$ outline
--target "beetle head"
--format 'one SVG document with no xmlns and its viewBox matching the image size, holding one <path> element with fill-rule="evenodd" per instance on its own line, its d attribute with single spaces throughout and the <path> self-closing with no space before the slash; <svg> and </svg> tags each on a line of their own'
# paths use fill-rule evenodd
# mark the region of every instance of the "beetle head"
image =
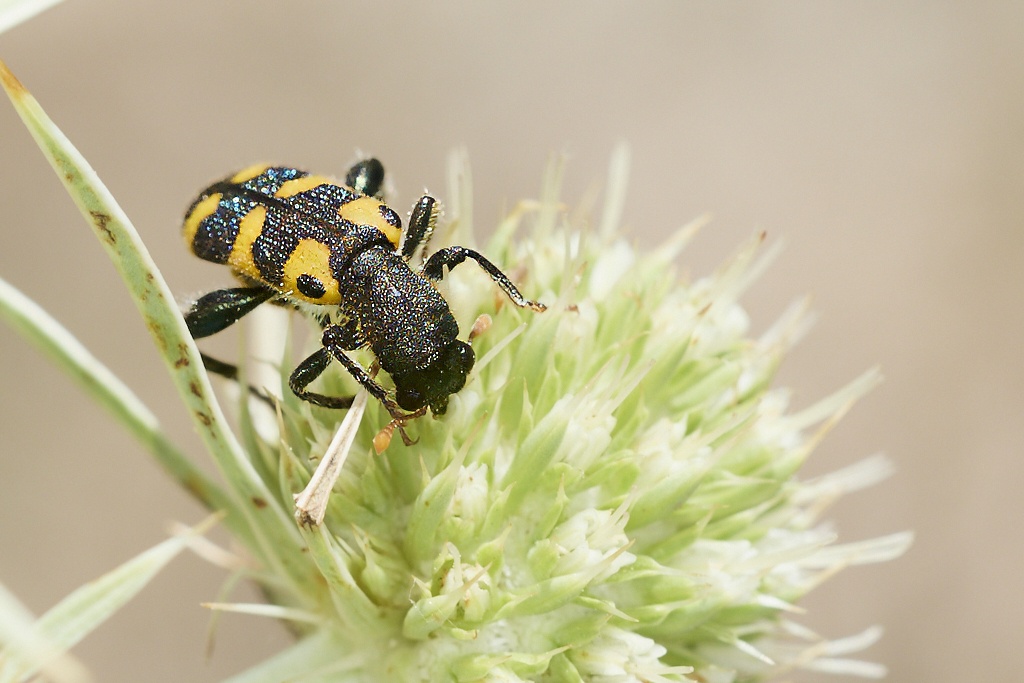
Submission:
<svg viewBox="0 0 1024 683">
<path fill-rule="evenodd" d="M 402 408 L 411 412 L 428 405 L 434 415 L 440 415 L 446 412 L 450 395 L 462 389 L 465 384 L 467 375 L 474 365 L 475 355 L 471 347 L 466 343 L 459 340 L 453 340 L 433 363 L 421 369 L 391 375 L 395 385 L 396 402 Z"/>
</svg>

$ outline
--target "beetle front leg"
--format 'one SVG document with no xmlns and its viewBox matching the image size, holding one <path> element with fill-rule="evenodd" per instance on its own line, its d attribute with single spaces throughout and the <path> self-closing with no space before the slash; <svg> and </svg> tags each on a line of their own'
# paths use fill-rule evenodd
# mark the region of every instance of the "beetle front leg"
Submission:
<svg viewBox="0 0 1024 683">
<path fill-rule="evenodd" d="M 337 397 L 306 391 L 306 387 L 314 381 L 327 369 L 332 359 L 332 352 L 327 347 L 327 330 L 332 330 L 330 337 L 331 345 L 338 349 L 351 350 L 359 348 L 365 344 L 353 319 L 349 320 L 340 325 L 332 324 L 324 317 L 319 321 L 324 331 L 322 339 L 323 347 L 299 364 L 289 377 L 289 386 L 293 393 L 301 399 L 322 407 L 337 409 L 349 409 L 353 402 L 354 396 Z"/>
<path fill-rule="evenodd" d="M 331 356 L 342 364 L 352 377 L 371 395 L 380 401 L 394 417 L 405 416 L 399 406 L 388 395 L 386 390 L 370 376 L 360 364 L 348 356 L 345 352 L 354 348 L 350 330 L 340 325 L 330 325 L 324 329 L 322 337 L 323 351 L 328 354 L 328 361 Z"/>
<path fill-rule="evenodd" d="M 405 414 L 381 385 L 377 383 L 361 365 L 348 356 L 345 352 L 359 348 L 364 344 L 351 320 L 347 324 L 325 326 L 322 335 L 322 347 L 298 365 L 289 378 L 289 385 L 293 393 L 301 399 L 322 407 L 344 409 L 351 407 L 354 396 L 336 397 L 307 391 L 306 387 L 318 378 L 327 368 L 333 358 L 341 363 L 349 374 L 371 395 L 381 402 L 388 410 L 394 418 L 404 418 Z"/>
<path fill-rule="evenodd" d="M 442 279 L 445 265 L 450 270 L 464 261 L 468 258 L 474 260 L 504 292 L 512 302 L 518 306 L 538 311 L 543 311 L 547 308 L 545 304 L 526 299 L 505 274 L 481 254 L 471 249 L 460 246 L 452 246 L 443 249 L 432 255 L 424 265 L 422 271 L 425 276 L 433 281 Z"/>
<path fill-rule="evenodd" d="M 295 389 L 304 390 L 305 386 L 325 370 L 332 357 L 343 365 L 352 377 L 371 395 L 383 404 L 392 417 L 391 428 L 398 427 L 404 443 L 408 446 L 416 443 L 405 433 L 404 424 L 408 421 L 425 413 L 425 409 L 411 413 L 404 412 L 381 385 L 375 381 L 363 367 L 344 352 L 360 346 L 353 346 L 353 332 L 351 328 L 339 325 L 332 325 L 325 327 L 322 338 L 323 348 L 308 359 L 292 374 L 293 379 L 303 368 L 304 374 L 297 386 L 292 386 L 293 391 L 303 399 L 312 400 L 308 397 L 331 400 L 332 398 L 306 392 L 300 393 Z M 348 402 L 343 407 L 350 407 L 354 397 L 346 397 L 333 400 Z"/>
<path fill-rule="evenodd" d="M 383 439 L 379 448 L 377 438 L 374 443 L 379 453 L 384 450 L 392 432 L 397 428 L 406 446 L 411 446 L 416 442 L 409 437 L 404 428 L 406 422 L 425 413 L 425 407 L 412 413 L 404 413 L 388 396 L 385 390 L 356 362 L 335 345 L 328 346 L 326 342 L 324 346 L 300 364 L 290 376 L 289 383 L 291 390 L 301 399 L 322 407 L 341 409 L 349 409 L 354 401 L 354 396 L 342 397 L 332 397 L 306 391 L 305 388 L 325 371 L 333 358 L 341 362 L 349 373 L 372 395 L 383 403 L 392 416 L 392 421 L 378 434 L 378 439 Z"/>
<path fill-rule="evenodd" d="M 327 396 L 322 394 L 306 391 L 306 387 L 321 375 L 329 365 L 332 359 L 331 353 L 325 348 L 321 348 L 298 365 L 289 377 L 289 386 L 291 390 L 298 398 L 318 406 L 334 409 L 347 409 L 351 407 L 354 397 Z"/>
</svg>

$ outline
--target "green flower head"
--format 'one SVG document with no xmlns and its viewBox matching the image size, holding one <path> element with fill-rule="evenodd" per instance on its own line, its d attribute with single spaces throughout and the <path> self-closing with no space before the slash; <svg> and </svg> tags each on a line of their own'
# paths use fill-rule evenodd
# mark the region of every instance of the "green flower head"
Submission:
<svg viewBox="0 0 1024 683">
<path fill-rule="evenodd" d="M 781 355 L 804 330 L 803 306 L 793 306 L 769 331 L 754 339 L 737 298 L 764 264 L 758 236 L 712 276 L 690 283 L 676 276 L 672 264 L 699 224 L 688 225 L 658 249 L 641 253 L 616 231 L 623 186 L 611 187 L 600 231 L 584 231 L 560 208 L 557 165 L 549 171 L 542 200 L 522 203 L 502 222 L 484 252 L 549 309 L 540 314 L 510 306 L 484 273 L 461 267 L 440 285 L 463 330 L 490 322 L 471 342 L 479 361 L 441 419 L 420 418 L 407 426 L 416 444 L 392 443 L 380 456 L 374 452 L 389 413 L 370 399 L 358 428 L 349 420 L 351 446 L 319 527 L 303 531 L 307 543 L 280 550 L 315 563 L 323 579 L 268 592 L 277 602 L 311 612 L 325 648 L 340 655 L 326 681 L 729 681 L 759 678 L 798 665 L 875 673 L 872 665 L 835 660 L 832 644 L 801 630 L 789 620 L 796 600 L 841 565 L 894 555 L 907 541 L 902 535 L 859 546 L 840 546 L 817 515 L 837 493 L 885 475 L 887 467 L 879 459 L 826 479 L 801 483 L 795 474 L 833 419 L 877 380 L 871 372 L 827 400 L 800 413 L 787 413 L 787 393 L 770 385 Z M 331 443 L 340 415 L 309 406 L 282 391 L 281 414 L 249 435 L 285 508 L 326 452 L 338 457 Z M 456 155 L 447 214 L 448 240 L 469 243 L 469 167 Z M 336 393 L 354 392 L 358 386 L 340 370 L 325 382 Z M 624 179 L 625 151 L 618 152 L 611 177 Z"/>
</svg>

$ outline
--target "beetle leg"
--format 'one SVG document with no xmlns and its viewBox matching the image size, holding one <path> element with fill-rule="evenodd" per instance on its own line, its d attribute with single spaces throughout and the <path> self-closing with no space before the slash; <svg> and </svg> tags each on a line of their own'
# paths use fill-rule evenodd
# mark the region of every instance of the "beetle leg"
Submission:
<svg viewBox="0 0 1024 683">
<path fill-rule="evenodd" d="M 335 409 L 345 409 L 350 408 L 355 396 L 337 397 L 306 391 L 306 387 L 321 375 L 330 364 L 332 357 L 332 350 L 328 348 L 328 339 L 327 330 L 332 330 L 330 337 L 331 346 L 337 349 L 346 350 L 357 349 L 364 345 L 354 320 L 350 319 L 339 325 L 331 324 L 328 318 L 322 316 L 318 321 L 324 330 L 323 341 L 324 346 L 297 366 L 289 378 L 289 386 L 293 393 L 301 399 L 319 406 Z"/>
<path fill-rule="evenodd" d="M 325 347 L 320 351 L 327 351 L 342 364 L 358 383 L 382 403 L 392 416 L 392 420 L 377 436 L 383 436 L 382 446 L 377 453 L 385 449 L 392 433 L 397 428 L 405 446 L 412 446 L 419 440 L 410 438 L 404 427 L 406 423 L 426 413 L 426 406 L 410 413 L 404 412 L 401 408 L 374 379 L 379 369 L 379 364 L 375 361 L 368 372 L 343 351 L 361 348 L 364 343 L 352 319 L 342 325 L 325 326 L 322 341 Z M 346 397 L 350 405 L 355 397 Z M 317 374 L 324 372 L 325 366 Z"/>
<path fill-rule="evenodd" d="M 274 290 L 264 287 L 244 287 L 218 290 L 208 293 L 195 301 L 184 315 L 186 323 L 193 338 L 197 339 L 210 336 L 228 327 L 276 294 Z"/>
<path fill-rule="evenodd" d="M 385 172 L 382 163 L 373 157 L 358 162 L 351 167 L 346 175 L 345 184 L 362 194 L 380 198 L 382 188 L 385 176 Z"/>
<path fill-rule="evenodd" d="M 384 428 L 382 428 L 374 438 L 373 442 L 375 450 L 379 454 L 386 450 L 390 442 L 395 429 L 398 430 L 403 441 L 406 446 L 411 446 L 418 442 L 418 439 L 412 439 L 405 430 L 405 423 L 426 414 L 427 408 L 428 407 L 424 406 L 411 413 L 409 413 L 402 417 L 393 418 Z"/>
<path fill-rule="evenodd" d="M 406 419 L 407 416 L 389 395 L 385 389 L 373 379 L 361 365 L 347 355 L 345 351 L 356 349 L 363 345 L 354 324 L 350 321 L 340 325 L 328 325 L 324 327 L 322 338 L 323 347 L 302 362 L 293 372 L 289 379 L 289 385 L 294 394 L 301 399 L 323 407 L 341 409 L 349 408 L 354 400 L 352 396 L 334 397 L 307 391 L 306 387 L 325 371 L 333 358 L 340 362 L 354 379 L 371 395 L 381 402 L 395 419 Z"/>
<path fill-rule="evenodd" d="M 246 287 L 218 290 L 207 294 L 195 301 L 184 315 L 187 326 L 194 339 L 207 337 L 228 327 L 276 294 L 273 290 L 263 287 Z M 238 380 L 239 373 L 237 365 L 224 362 L 201 353 L 201 357 L 207 371 L 234 381 Z M 264 391 L 250 385 L 248 389 L 252 395 L 272 405 L 272 401 Z"/>
<path fill-rule="evenodd" d="M 346 409 L 351 407 L 354 397 L 350 396 L 341 397 L 335 396 L 328 396 L 317 393 L 306 391 L 306 387 L 323 373 L 329 365 L 332 359 L 331 353 L 325 348 L 321 348 L 298 365 L 289 377 L 289 387 L 298 398 L 319 406 L 335 409 Z"/>
<path fill-rule="evenodd" d="M 404 418 L 405 414 L 382 386 L 374 380 L 360 364 L 348 356 L 345 351 L 353 349 L 350 328 L 339 325 L 332 325 L 325 328 L 322 337 L 323 349 L 340 362 L 354 379 L 369 393 L 380 401 L 394 418 Z"/>
<path fill-rule="evenodd" d="M 475 261 L 505 293 L 515 305 L 537 311 L 543 311 L 547 308 L 545 304 L 525 299 L 508 277 L 492 263 L 481 254 L 471 249 L 460 246 L 450 246 L 435 253 L 427 260 L 422 269 L 422 273 L 431 280 L 442 280 L 445 265 L 450 270 L 469 258 Z"/>
<path fill-rule="evenodd" d="M 401 247 L 401 255 L 407 262 L 411 259 L 418 247 L 422 246 L 425 251 L 437 222 L 439 211 L 436 200 L 428 195 L 424 195 L 413 207 Z"/>
<path fill-rule="evenodd" d="M 219 375 L 229 380 L 238 382 L 239 376 L 239 371 L 236 365 L 224 362 L 209 356 L 204 353 L 200 353 L 201 358 L 207 372 Z M 258 388 L 252 385 L 248 385 L 247 389 L 251 395 L 273 408 L 275 405 L 275 401 L 264 389 Z"/>
</svg>

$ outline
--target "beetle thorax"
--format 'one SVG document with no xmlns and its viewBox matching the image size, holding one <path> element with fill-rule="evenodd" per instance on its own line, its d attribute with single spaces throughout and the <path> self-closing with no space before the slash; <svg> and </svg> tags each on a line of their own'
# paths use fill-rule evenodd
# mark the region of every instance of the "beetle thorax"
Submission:
<svg viewBox="0 0 1024 683">
<path fill-rule="evenodd" d="M 376 355 L 382 368 L 391 374 L 424 368 L 432 363 L 457 337 L 459 329 L 446 301 L 427 280 L 412 270 L 398 253 L 382 247 L 374 247 L 357 254 L 349 263 L 342 276 L 343 308 L 357 320 L 361 334 Z"/>
</svg>

